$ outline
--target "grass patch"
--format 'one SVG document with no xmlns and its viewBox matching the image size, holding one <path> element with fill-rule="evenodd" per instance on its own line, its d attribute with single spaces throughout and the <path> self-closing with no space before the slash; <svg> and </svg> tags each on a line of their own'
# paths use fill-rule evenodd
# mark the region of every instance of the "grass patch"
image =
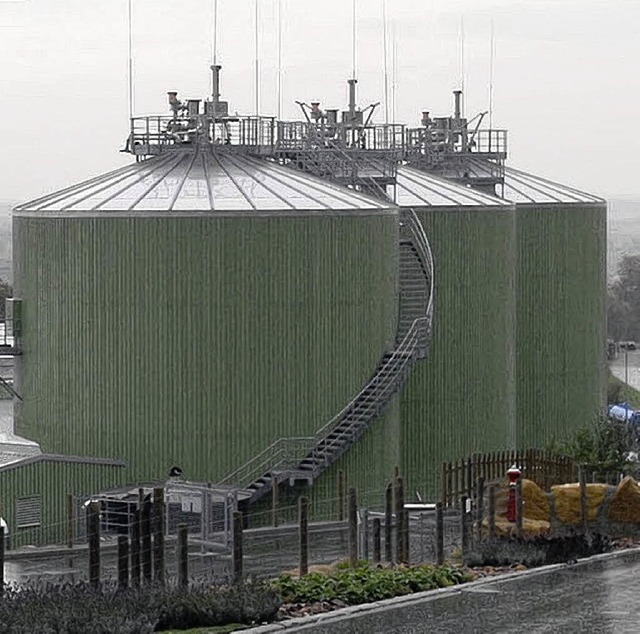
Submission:
<svg viewBox="0 0 640 634">
<path fill-rule="evenodd" d="M 636 390 L 615 377 L 609 369 L 608 378 L 608 402 L 611 404 L 622 402 L 628 402 L 632 407 L 640 409 L 640 391 Z"/>
</svg>

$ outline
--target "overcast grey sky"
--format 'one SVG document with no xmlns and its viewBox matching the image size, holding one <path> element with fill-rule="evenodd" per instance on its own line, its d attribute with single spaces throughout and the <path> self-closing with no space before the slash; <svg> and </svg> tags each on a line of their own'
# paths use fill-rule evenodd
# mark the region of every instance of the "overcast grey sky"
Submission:
<svg viewBox="0 0 640 634">
<path fill-rule="evenodd" d="M 464 22 L 464 72 L 467 115 L 488 109 L 491 22 L 495 32 L 494 126 L 510 129 L 510 164 L 606 197 L 640 196 L 638 145 L 634 138 L 640 100 L 640 0 L 387 0 L 388 19 L 397 39 L 397 120 L 417 126 L 421 110 L 447 115 L 451 107 L 451 91 L 461 83 L 460 29 Z M 127 163 L 131 158 L 118 153 L 127 136 L 127 0 L 0 0 L 1 118 L 0 199 L 21 200 L 33 198 Z M 177 89 L 182 96 L 204 97 L 209 89 L 213 0 L 133 0 L 134 25 L 135 113 L 166 113 L 166 90 Z M 351 0 L 283 0 L 284 116 L 298 118 L 294 100 L 320 99 L 326 107 L 342 106 L 346 97 L 345 82 L 351 71 Z M 253 113 L 254 98 L 253 0 L 219 0 L 219 62 L 224 65 L 222 91 L 233 111 Z M 383 100 L 382 0 L 358 0 L 358 73 L 361 105 Z M 277 0 L 260 0 L 261 113 L 276 114 Z"/>
</svg>

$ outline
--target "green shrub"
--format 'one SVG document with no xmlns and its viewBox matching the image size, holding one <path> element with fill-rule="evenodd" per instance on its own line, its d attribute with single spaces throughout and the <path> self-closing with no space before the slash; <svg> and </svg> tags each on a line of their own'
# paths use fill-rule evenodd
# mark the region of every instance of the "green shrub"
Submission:
<svg viewBox="0 0 640 634">
<path fill-rule="evenodd" d="M 17 588 L 7 587 L 0 603 L 0 634 L 20 634 L 24 633 L 55 634 L 142 634 L 169 629 L 183 629 L 239 623 L 248 625 L 273 620 L 281 603 L 274 590 L 262 583 L 245 583 L 232 586 L 217 585 L 202 581 L 186 589 L 176 587 L 146 586 L 139 589 L 122 591 L 111 585 L 103 585 L 98 591 L 85 584 L 61 584 L 37 583 Z"/>
<path fill-rule="evenodd" d="M 471 579 L 461 569 L 444 566 L 440 567 L 428 566 L 403 567 L 391 568 L 373 567 L 362 561 L 355 569 L 346 569 L 339 567 L 329 574 L 311 573 L 300 578 L 295 578 L 290 575 L 283 575 L 271 584 L 284 602 L 296 603 L 338 600 L 351 605 L 360 604 L 432 589 L 460 584 Z"/>
</svg>

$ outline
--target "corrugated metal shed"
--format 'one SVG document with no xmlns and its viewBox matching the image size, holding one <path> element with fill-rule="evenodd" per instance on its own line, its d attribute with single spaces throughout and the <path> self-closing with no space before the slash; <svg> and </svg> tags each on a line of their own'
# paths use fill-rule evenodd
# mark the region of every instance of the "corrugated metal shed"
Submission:
<svg viewBox="0 0 640 634">
<path fill-rule="evenodd" d="M 291 211 L 370 210 L 389 208 L 384 203 L 319 179 L 284 168 L 275 163 L 236 154 L 215 152 L 211 150 L 185 150 L 171 153 L 125 167 L 17 207 L 16 212 L 127 212 L 235 212 L 250 211 L 253 215 L 262 210 L 270 213 Z"/>
</svg>

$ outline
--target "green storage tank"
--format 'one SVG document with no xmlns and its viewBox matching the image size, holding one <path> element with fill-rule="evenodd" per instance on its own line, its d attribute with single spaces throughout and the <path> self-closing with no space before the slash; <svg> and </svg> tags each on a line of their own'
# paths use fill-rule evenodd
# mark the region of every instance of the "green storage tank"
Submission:
<svg viewBox="0 0 640 634">
<path fill-rule="evenodd" d="M 218 481 L 280 438 L 312 435 L 353 397 L 368 379 L 384 353 L 393 347 L 397 324 L 398 262 L 398 212 L 393 206 L 264 161 L 210 149 L 171 151 L 15 208 L 13 222 L 15 295 L 23 302 L 22 354 L 16 367 L 16 387 L 23 399 L 16 409 L 16 433 L 39 442 L 44 452 L 125 460 L 127 481 L 161 480 L 177 465 L 189 481 Z M 397 412 L 385 415 L 386 424 L 397 426 Z"/>
<path fill-rule="evenodd" d="M 515 424 L 515 359 L 514 340 L 515 318 L 515 221 L 513 204 L 405 166 L 399 168 L 396 189 L 396 203 L 401 207 L 412 207 L 422 222 L 432 248 L 435 268 L 435 293 L 432 343 L 427 360 L 416 367 L 401 396 L 402 468 L 407 480 L 407 500 L 417 492 L 427 499 L 433 499 L 438 493 L 439 474 L 442 462 L 461 458 L 472 453 L 507 449 L 515 446 L 517 440 Z"/>
<path fill-rule="evenodd" d="M 518 443 L 520 447 L 546 447 L 554 439 L 565 437 L 602 414 L 606 403 L 606 202 L 594 196 L 512 168 L 507 168 L 502 196 L 516 204 L 517 261 L 516 294 L 517 399 Z"/>
</svg>

